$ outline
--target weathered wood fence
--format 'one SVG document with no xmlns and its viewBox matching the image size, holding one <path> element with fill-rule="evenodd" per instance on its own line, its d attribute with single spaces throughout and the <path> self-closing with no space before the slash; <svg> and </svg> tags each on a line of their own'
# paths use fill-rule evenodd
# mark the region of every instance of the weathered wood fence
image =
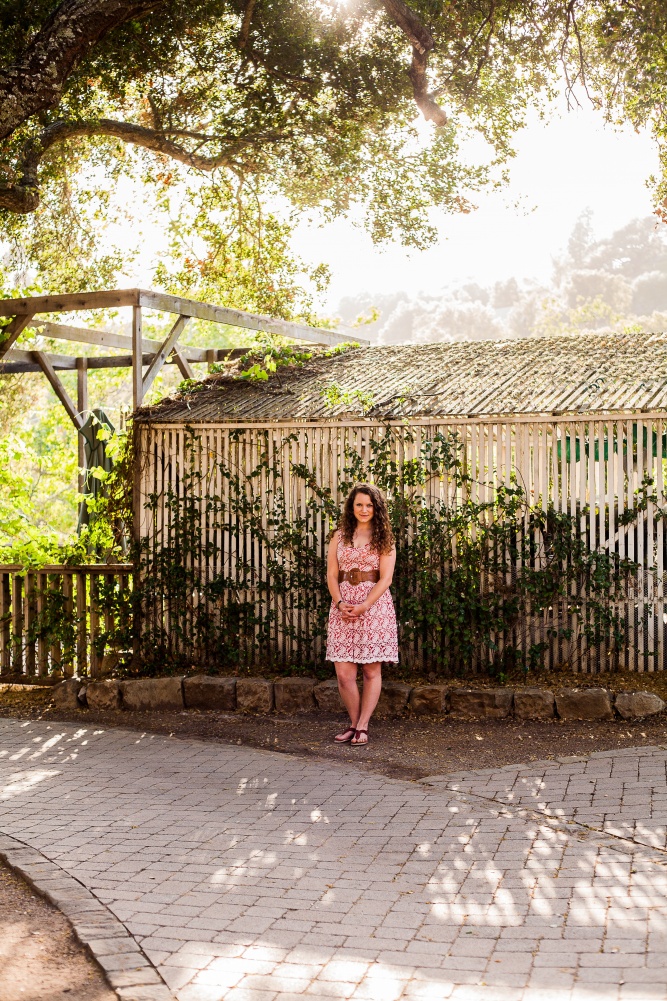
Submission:
<svg viewBox="0 0 667 1001">
<path fill-rule="evenodd" d="M 44 677 L 48 675 L 99 677 L 103 672 L 105 650 L 100 648 L 100 638 L 105 634 L 111 634 L 119 625 L 109 603 L 101 600 L 101 592 L 112 583 L 128 594 L 132 585 L 132 564 L 99 564 L 75 566 L 47 565 L 36 571 L 26 570 L 17 565 L 0 565 L 0 676 Z"/>
<path fill-rule="evenodd" d="M 193 467 L 197 473 L 203 558 L 191 552 L 187 559 L 200 563 L 201 580 L 210 581 L 220 575 L 233 577 L 237 564 L 253 565 L 258 578 L 266 579 L 265 555 L 256 540 L 231 524 L 223 530 L 206 519 L 212 496 L 229 501 L 229 481 L 220 473 L 221 462 L 262 499 L 267 487 L 267 470 L 256 472 L 261 453 L 287 473 L 284 483 L 290 517 L 309 518 L 320 553 L 328 535 L 326 519 L 310 506 L 305 478 L 288 475 L 293 463 L 311 469 L 319 485 L 330 488 L 337 503 L 349 450 L 371 462 L 371 442 L 391 429 L 395 434 L 394 454 L 398 462 L 416 457 L 434 434 L 456 435 L 470 483 L 466 488 L 476 500 L 490 499 L 498 484 L 520 483 L 530 504 L 574 515 L 590 548 L 606 550 L 637 562 L 641 573 L 616 609 L 623 618 L 629 645 L 614 658 L 604 644 L 588 651 L 574 628 L 574 640 L 552 638 L 555 626 L 575 626 L 565 600 L 522 626 L 519 642 L 527 649 L 541 642 L 546 643 L 545 665 L 594 672 L 613 666 L 636 671 L 665 670 L 667 542 L 664 521 L 667 464 L 667 414 L 623 414 L 595 417 L 428 420 L 391 425 L 369 421 L 266 425 L 168 426 L 158 424 L 139 426 L 136 504 L 138 534 L 158 545 L 170 536 L 172 517 L 168 495 L 182 497 Z M 104 671 L 103 638 L 118 628 L 112 604 L 99 597 L 112 583 L 125 593 L 133 590 L 131 564 L 68 567 L 51 566 L 29 573 L 16 566 L 0 567 L 0 675 L 43 676 L 51 672 L 95 677 Z M 263 592 L 266 609 L 273 610 L 271 643 L 284 663 L 299 662 L 298 636 L 308 636 L 308 609 L 292 610 L 284 595 Z M 200 597 L 196 587 L 187 596 L 185 611 L 171 629 L 174 608 L 155 595 L 155 606 L 143 610 L 178 636 L 175 645 L 187 646 Z M 428 498 L 455 501 L 462 488 L 445 475 L 432 476 L 422 488 Z M 65 610 L 70 631 L 60 636 L 49 628 L 52 609 Z M 624 513 L 637 507 L 647 481 L 654 497 L 640 507 L 629 524 L 624 523 Z M 419 666 L 419 648 L 404 651 L 404 659 Z M 194 451 L 186 446 L 193 434 L 198 444 Z M 210 610 L 218 616 L 223 594 Z M 254 655 L 250 647 L 243 659 L 251 663 Z"/>
<path fill-rule="evenodd" d="M 518 416 L 502 418 L 426 419 L 387 423 L 361 419 L 291 423 L 193 423 L 188 426 L 156 422 L 138 426 L 136 515 L 142 537 L 154 538 L 156 545 L 170 533 L 169 495 L 183 497 L 184 484 L 194 468 L 199 478 L 203 533 L 212 544 L 201 570 L 207 580 L 219 574 L 233 575 L 239 556 L 256 564 L 257 575 L 265 573 L 262 553 L 254 540 L 238 532 L 223 533 L 205 521 L 209 497 L 229 498 L 229 485 L 219 471 L 221 463 L 238 474 L 260 498 L 266 485 L 266 473 L 254 474 L 262 451 L 268 462 L 289 471 L 293 463 L 310 467 L 319 485 L 331 489 L 334 500 L 341 503 L 340 485 L 350 449 L 371 463 L 371 442 L 391 429 L 395 434 L 394 456 L 398 462 L 418 457 L 424 444 L 437 432 L 458 438 L 473 500 L 490 500 L 498 485 L 520 483 L 530 505 L 568 513 L 578 519 L 582 534 L 592 550 L 599 548 L 637 562 L 640 568 L 639 578 L 618 610 L 624 620 L 628 645 L 615 666 L 630 670 L 664 670 L 667 633 L 665 598 L 667 543 L 662 512 L 667 471 L 667 414 L 659 412 L 561 417 Z M 543 640 L 548 645 L 545 665 L 553 667 L 566 663 L 575 670 L 597 672 L 610 666 L 610 653 L 604 646 L 590 651 L 550 637 L 555 625 L 573 625 L 566 601 L 537 621 L 527 622 L 522 642 L 527 648 Z M 294 640 L 281 629 L 287 614 L 282 597 L 268 597 L 276 613 L 274 642 L 286 664 L 298 654 Z M 291 477 L 285 484 L 292 517 L 317 518 L 308 507 L 308 488 L 303 478 Z M 430 477 L 423 488 L 428 499 L 455 501 L 461 490 L 446 474 Z M 658 501 L 651 500 L 630 524 L 623 524 L 623 514 L 636 506 L 644 483 L 650 479 Z M 315 531 L 322 551 L 327 537 L 323 518 Z M 193 454 L 187 443 L 194 434 L 199 443 Z M 307 623 L 300 621 L 300 634 L 307 632 Z"/>
</svg>

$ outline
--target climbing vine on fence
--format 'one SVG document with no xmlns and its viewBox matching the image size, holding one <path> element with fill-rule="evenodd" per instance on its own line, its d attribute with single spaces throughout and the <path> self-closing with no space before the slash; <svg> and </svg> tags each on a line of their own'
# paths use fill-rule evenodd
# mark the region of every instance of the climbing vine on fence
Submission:
<svg viewBox="0 0 667 1001">
<path fill-rule="evenodd" d="M 124 583 L 110 575 L 97 582 L 95 605 L 101 624 L 94 643 L 98 657 L 109 648 L 119 652 L 118 669 L 133 674 L 197 669 L 215 671 L 256 669 L 310 671 L 321 669 L 330 601 L 326 584 L 326 542 L 339 517 L 338 501 L 316 465 L 288 459 L 296 434 L 275 442 L 267 430 L 250 449 L 245 429 L 233 431 L 224 456 L 213 456 L 194 430 L 189 428 L 178 480 L 146 501 L 153 528 L 128 554 L 136 570 Z M 370 441 L 366 460 L 350 446 L 344 451 L 338 472 L 341 497 L 357 482 L 373 481 L 385 492 L 397 548 L 396 570 L 392 589 L 399 623 L 402 664 L 419 672 L 462 675 L 479 669 L 499 676 L 540 667 L 548 650 L 573 668 L 584 650 L 603 646 L 611 667 L 624 647 L 627 597 L 638 584 L 638 566 L 605 549 L 589 550 L 584 530 L 587 509 L 572 514 L 530 505 L 519 481 L 478 490 L 467 472 L 464 446 L 455 436 L 436 432 L 415 451 L 411 428 L 388 426 Z M 92 522 L 97 538 L 108 538 L 109 552 L 91 553 L 93 559 L 118 558 L 123 540 L 131 537 L 132 444 L 130 440 Z M 62 663 L 73 657 L 77 623 L 56 576 L 49 576 L 39 615 L 33 619 L 33 635 L 54 646 Z M 648 478 L 637 492 L 634 508 L 621 515 L 625 525 L 659 501 Z M 254 455 L 254 465 L 234 461 L 235 450 Z"/>
<path fill-rule="evenodd" d="M 348 447 L 339 474 L 342 495 L 356 482 L 374 481 L 386 494 L 397 547 L 396 571 L 392 588 L 399 622 L 403 662 L 419 670 L 447 674 L 483 669 L 499 674 L 538 667 L 551 643 L 559 644 L 571 666 L 584 649 L 605 644 L 612 664 L 625 643 L 625 623 L 617 608 L 636 578 L 637 565 L 605 550 L 590 551 L 580 528 L 586 509 L 573 515 L 529 505 L 520 483 L 497 486 L 479 501 L 467 473 L 460 441 L 436 432 L 413 459 L 399 459 L 413 432 L 387 427 L 370 445 L 370 460 Z M 309 671 L 321 664 L 330 600 L 326 584 L 325 540 L 337 522 L 338 506 L 315 466 L 279 461 L 294 435 L 270 450 L 268 432 L 260 440 L 254 468 L 234 466 L 228 458 L 216 461 L 223 490 L 211 493 L 209 474 L 201 472 L 199 437 L 191 430 L 187 441 L 185 470 L 176 490 L 148 498 L 155 517 L 153 535 L 141 544 L 142 664 L 148 669 L 184 669 L 194 664 L 211 669 L 243 668 L 251 663 Z M 445 478 L 448 495 L 428 502 L 426 485 Z M 289 500 L 295 482 L 305 500 L 296 512 Z M 635 510 L 645 505 L 651 485 L 645 482 Z M 230 437 L 242 442 L 246 432 L 238 429 Z M 157 518 L 164 505 L 169 516 Z"/>
</svg>

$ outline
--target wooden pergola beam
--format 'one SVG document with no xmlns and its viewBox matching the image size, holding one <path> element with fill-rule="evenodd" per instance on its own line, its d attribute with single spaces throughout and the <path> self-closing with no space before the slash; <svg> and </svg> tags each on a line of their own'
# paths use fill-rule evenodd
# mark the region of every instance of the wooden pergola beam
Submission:
<svg viewBox="0 0 667 1001">
<path fill-rule="evenodd" d="M 5 361 L 0 361 L 0 374 L 36 372 L 41 371 L 40 367 L 32 358 L 32 352 L 14 349 L 9 352 Z M 132 367 L 132 355 L 118 355 L 109 357 L 85 357 L 88 369 L 100 369 Z M 75 371 L 77 367 L 77 357 L 45 353 L 55 371 Z M 181 354 L 181 359 L 187 366 L 187 371 L 183 370 L 175 354 L 182 352 L 182 347 L 176 344 L 171 357 L 167 358 L 165 364 L 178 364 L 185 378 L 197 378 L 185 357 Z M 215 361 L 233 360 L 247 353 L 247 349 L 226 349 L 215 349 Z M 155 356 L 155 352 L 143 352 L 142 365 L 151 365 Z M 195 362 L 204 362 L 206 358 L 195 359 Z"/>
<path fill-rule="evenodd" d="M 336 331 L 312 327 L 294 322 L 252 314 L 244 311 L 212 305 L 158 292 L 138 290 L 140 305 L 147 308 L 176 313 L 216 323 L 276 334 L 290 338 L 329 345 L 351 342 L 367 345 L 370 341 L 351 333 L 342 334 Z"/>
<path fill-rule="evenodd" d="M 29 325 L 39 329 L 41 334 L 45 337 L 95 345 L 105 347 L 122 349 L 132 351 L 132 340 L 131 336 L 110 331 L 38 321 Z M 206 350 L 184 346 L 181 349 L 188 359 L 195 362 L 206 362 Z M 144 338 L 143 343 L 144 349 L 156 352 L 160 350 L 163 342 Z"/>
<path fill-rule="evenodd" d="M 94 292 L 0 300 L 0 316 L 36 315 L 41 313 L 70 312 L 92 309 L 116 308 L 127 306 L 147 308 L 210 321 L 221 324 L 277 334 L 298 340 L 329 345 L 351 342 L 367 345 L 370 341 L 351 332 L 343 333 L 289 321 L 263 316 L 225 307 L 216 306 L 163 293 L 139 289 L 107 290 Z"/>
<path fill-rule="evenodd" d="M 0 300 L 0 316 L 9 316 L 30 314 L 31 316 L 42 313 L 74 312 L 80 310 L 117 308 L 139 304 L 139 289 L 128 290 L 105 290 L 87 293 L 75 293 Z"/>
<path fill-rule="evenodd" d="M 169 333 L 157 351 L 143 379 L 142 386 L 142 394 L 145 396 L 171 352 L 176 346 L 179 337 L 185 328 L 190 318 L 183 316 L 179 316 L 173 325 Z"/>
<path fill-rule="evenodd" d="M 51 385 L 55 393 L 71 420 L 77 430 L 80 430 L 84 422 L 76 407 L 54 369 L 47 355 L 43 351 L 36 350 L 31 353 L 37 363 Z"/>
</svg>

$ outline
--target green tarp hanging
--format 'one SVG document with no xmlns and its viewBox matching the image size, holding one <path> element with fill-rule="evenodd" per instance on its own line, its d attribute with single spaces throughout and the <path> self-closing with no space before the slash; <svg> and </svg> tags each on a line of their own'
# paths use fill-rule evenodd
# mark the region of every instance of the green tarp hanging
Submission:
<svg viewBox="0 0 667 1001">
<path fill-rule="evenodd" d="M 658 433 L 653 429 L 651 433 L 652 438 L 651 442 L 652 454 L 655 458 L 658 454 Z M 571 437 L 568 433 L 565 437 L 565 459 L 568 464 L 571 460 Z M 642 448 L 646 452 L 649 447 L 648 429 L 645 425 L 642 430 Z M 636 455 L 638 440 L 638 424 L 633 423 L 633 439 L 632 452 Z M 580 436 L 575 436 L 575 462 L 580 461 L 581 441 Z M 661 436 L 661 455 L 667 459 L 667 432 Z M 606 434 L 603 439 L 603 457 L 606 462 L 609 457 L 609 445 Z M 597 438 L 594 442 L 594 461 L 600 461 L 600 443 Z M 563 439 L 559 439 L 557 443 L 557 453 L 558 461 L 561 462 Z M 589 441 L 587 437 L 584 441 L 584 454 L 589 456 Z M 627 441 L 623 441 L 623 454 L 627 453 Z M 618 442 L 614 441 L 613 448 L 614 452 L 618 452 Z"/>
</svg>

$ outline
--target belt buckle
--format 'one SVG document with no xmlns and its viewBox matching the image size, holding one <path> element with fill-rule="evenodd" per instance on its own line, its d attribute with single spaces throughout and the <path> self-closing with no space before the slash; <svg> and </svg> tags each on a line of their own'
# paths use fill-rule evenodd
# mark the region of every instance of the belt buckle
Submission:
<svg viewBox="0 0 667 1001">
<path fill-rule="evenodd" d="M 349 578 L 350 582 L 353 586 L 357 586 L 361 581 L 361 572 L 359 568 L 353 568 L 350 572 Z"/>
</svg>

